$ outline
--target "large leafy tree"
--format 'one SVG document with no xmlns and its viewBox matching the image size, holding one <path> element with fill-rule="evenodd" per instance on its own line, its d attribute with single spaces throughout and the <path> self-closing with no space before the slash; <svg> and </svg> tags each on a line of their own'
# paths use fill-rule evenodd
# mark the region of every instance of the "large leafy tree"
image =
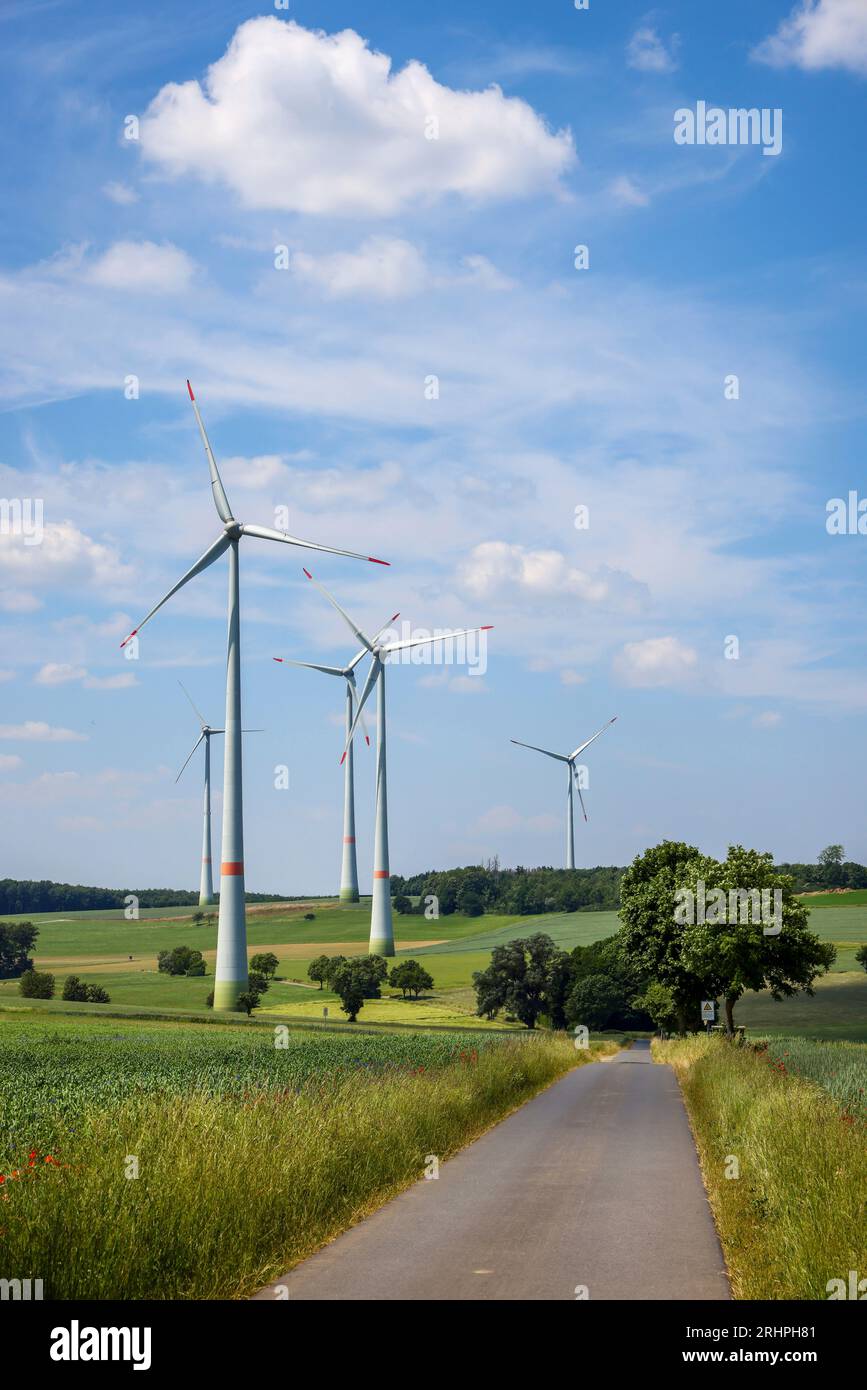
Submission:
<svg viewBox="0 0 867 1390">
<path fill-rule="evenodd" d="M 705 856 L 687 866 L 685 884 L 698 895 L 698 880 L 704 882 L 705 920 L 685 923 L 682 928 L 682 959 L 687 969 L 706 982 L 709 997 L 723 996 L 727 1031 L 734 1031 L 734 1006 L 746 991 L 769 990 L 775 1000 L 802 992 L 812 994 L 814 980 L 829 969 L 836 956 L 835 948 L 808 930 L 808 909 L 794 896 L 792 879 L 775 871 L 771 854 L 732 845 L 722 863 Z"/>
<path fill-rule="evenodd" d="M 563 1006 L 564 960 L 568 961 L 566 954 L 558 949 L 550 937 L 541 932 L 526 939 L 518 939 L 494 948 L 488 969 L 473 974 L 477 998 L 477 1013 L 493 1018 L 502 1008 L 512 1014 L 529 1029 L 534 1029 L 540 1015 L 547 1015 L 557 1027 Z"/>
<path fill-rule="evenodd" d="M 15 978 L 33 969 L 33 961 L 29 953 L 39 933 L 39 928 L 30 921 L 20 923 L 0 923 L 0 979 Z"/>
<path fill-rule="evenodd" d="M 401 989 L 404 999 L 409 992 L 416 999 L 422 991 L 432 989 L 434 984 L 433 978 L 420 963 L 412 959 L 408 959 L 393 967 L 388 977 L 388 981 L 391 987 Z"/>
<path fill-rule="evenodd" d="M 683 950 L 683 927 L 674 919 L 677 894 L 690 880 L 690 873 L 703 858 L 698 849 L 682 842 L 663 841 L 637 857 L 624 875 L 621 885 L 621 930 L 619 936 L 625 958 L 637 976 L 663 984 L 669 991 L 679 1032 L 700 1026 L 700 1001 L 710 996 L 708 979 L 685 960 Z"/>
</svg>

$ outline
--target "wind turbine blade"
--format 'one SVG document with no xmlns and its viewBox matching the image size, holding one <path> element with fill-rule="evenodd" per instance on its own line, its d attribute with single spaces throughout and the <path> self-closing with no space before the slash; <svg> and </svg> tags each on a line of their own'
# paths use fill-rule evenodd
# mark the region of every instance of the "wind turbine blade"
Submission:
<svg viewBox="0 0 867 1390">
<path fill-rule="evenodd" d="M 608 721 L 589 739 L 574 750 L 570 756 L 570 761 L 573 760 L 609 727 L 614 722 L 616 722 L 617 716 L 615 716 Z"/>
<path fill-rule="evenodd" d="M 252 729 L 243 729 L 240 731 L 244 734 L 247 734 L 261 732 L 265 732 L 265 728 L 256 728 Z"/>
<path fill-rule="evenodd" d="M 390 565 L 390 562 L 382 560 L 363 554 L 316 543 L 291 536 L 287 533 L 275 529 L 252 524 L 245 523 L 240 526 L 241 533 L 263 539 L 277 541 L 299 547 L 366 561 L 383 565 Z"/>
<path fill-rule="evenodd" d="M 517 740 L 511 739 L 512 743 L 544 754 L 554 759 L 568 763 L 570 760 L 568 757 L 546 750 L 534 745 L 530 745 Z"/>
<path fill-rule="evenodd" d="M 400 615 L 400 612 L 394 614 L 391 618 L 378 629 L 371 640 L 375 643 L 378 637 L 398 619 Z"/>
<path fill-rule="evenodd" d="M 216 463 L 190 382 L 187 380 L 188 390 L 198 425 L 208 462 L 213 496 L 217 511 L 222 521 L 229 522 L 234 519 L 231 510 L 217 467 Z"/>
<path fill-rule="evenodd" d="M 193 578 L 211 565 L 227 550 L 231 543 L 230 538 L 223 533 L 209 548 L 191 568 L 168 592 L 122 642 L 121 647 L 125 646 L 169 599 Z"/>
<path fill-rule="evenodd" d="M 347 679 L 351 689 L 353 699 L 357 704 L 358 698 L 358 693 L 357 686 L 353 670 L 350 670 Z M 370 745 L 370 738 L 366 721 L 362 711 L 359 714 L 359 720 L 368 748 Z"/>
<path fill-rule="evenodd" d="M 202 743 L 206 736 L 203 730 L 192 749 L 176 777 L 176 785 L 179 780 L 183 772 L 195 753 L 200 744 Z"/>
<path fill-rule="evenodd" d="M 367 652 L 373 653 L 373 644 L 357 626 L 345 611 L 334 598 L 312 575 L 309 571 L 302 567 L 305 575 L 332 605 L 342 617 L 349 627 L 356 639 L 362 643 Z"/>
<path fill-rule="evenodd" d="M 363 707 L 375 685 L 376 681 L 382 670 L 382 664 L 377 655 L 374 654 L 361 695 L 357 702 L 356 712 L 347 739 L 343 754 L 340 761 L 342 765 L 354 736 L 355 730 L 360 720 Z"/>
<path fill-rule="evenodd" d="M 588 818 L 584 804 L 580 786 L 576 772 L 575 777 L 575 785 L 585 822 L 587 822 Z"/>
<path fill-rule="evenodd" d="M 189 693 L 180 681 L 178 680 L 179 685 L 189 702 L 203 728 L 206 727 L 207 723 L 201 713 L 195 705 Z"/>
<path fill-rule="evenodd" d="M 298 661 L 293 659 L 274 657 L 273 661 L 283 664 L 290 664 L 296 667 L 311 669 L 336 676 L 344 676 L 344 669 L 323 665 Z M 367 652 L 361 652 L 362 657 Z"/>
<path fill-rule="evenodd" d="M 492 629 L 492 624 L 481 628 L 460 630 L 435 636 L 394 642 L 384 645 L 378 649 L 382 652 L 387 653 L 408 648 L 439 642 Z"/>
</svg>

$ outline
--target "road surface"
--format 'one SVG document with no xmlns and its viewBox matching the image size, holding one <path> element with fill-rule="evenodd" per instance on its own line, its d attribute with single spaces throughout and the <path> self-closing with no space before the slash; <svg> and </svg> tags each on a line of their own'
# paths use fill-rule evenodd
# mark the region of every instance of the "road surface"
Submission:
<svg viewBox="0 0 867 1390">
<path fill-rule="evenodd" d="M 320 1300 L 571 1300 L 581 1297 L 615 1300 L 726 1300 L 730 1295 L 724 1262 L 704 1189 L 692 1137 L 673 1070 L 651 1062 L 649 1043 L 638 1042 L 609 1061 L 577 1068 L 444 1164 L 436 1180 L 422 1180 L 255 1296 L 259 1299 Z"/>
</svg>

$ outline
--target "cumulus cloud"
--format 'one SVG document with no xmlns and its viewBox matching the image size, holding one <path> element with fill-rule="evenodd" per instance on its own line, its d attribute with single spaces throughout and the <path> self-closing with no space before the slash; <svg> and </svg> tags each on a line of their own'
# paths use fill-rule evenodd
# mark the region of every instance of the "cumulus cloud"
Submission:
<svg viewBox="0 0 867 1390">
<path fill-rule="evenodd" d="M 27 721 L 18 725 L 0 725 L 0 739 L 16 741 L 59 742 L 77 742 L 86 741 L 87 736 L 67 728 L 51 726 L 47 723 L 39 721 Z"/>
<path fill-rule="evenodd" d="M 675 685 L 694 676 L 698 661 L 697 652 L 672 635 L 626 644 L 616 658 L 614 665 L 617 676 L 626 684 L 636 687 L 646 687 Z"/>
<path fill-rule="evenodd" d="M 557 187 L 562 174 L 576 161 L 570 132 L 551 132 L 530 105 L 492 86 L 483 91 L 458 91 L 438 83 L 423 64 L 413 60 L 394 74 L 388 55 L 373 51 L 353 29 L 330 35 L 270 16 L 248 20 L 237 29 L 225 54 L 209 68 L 204 82 L 169 83 L 155 96 L 141 123 L 141 148 L 146 159 L 170 177 L 188 175 L 230 187 L 246 207 L 334 215 L 390 216 L 413 204 L 428 205 L 450 194 L 473 201 L 522 196 Z"/>
<path fill-rule="evenodd" d="M 519 544 L 511 544 L 504 541 L 489 541 L 477 545 L 459 568 L 458 577 L 462 587 L 473 597 L 481 599 L 571 596 L 593 603 L 603 600 L 609 595 L 609 584 L 603 580 L 596 579 L 570 564 L 562 553 L 556 550 L 529 550 Z"/>
<path fill-rule="evenodd" d="M 37 684 L 54 686 L 80 680 L 84 678 L 87 674 L 84 668 L 65 663 L 45 663 L 37 673 L 34 679 Z"/>
<path fill-rule="evenodd" d="M 756 46 L 751 55 L 756 60 L 775 67 L 795 66 L 808 71 L 839 68 L 867 76 L 867 5 L 864 0 L 803 0 L 774 33 Z"/>
<path fill-rule="evenodd" d="M 133 188 L 119 181 L 108 181 L 102 188 L 103 193 L 113 202 L 121 206 L 128 206 L 138 201 L 138 194 Z"/>
<path fill-rule="evenodd" d="M 650 196 L 641 190 L 629 176 L 622 175 L 613 180 L 609 187 L 609 191 L 615 202 L 622 206 L 644 207 L 650 204 Z"/>
<path fill-rule="evenodd" d="M 19 755 L 3 754 L 0 757 L 0 772 L 4 772 L 14 770 L 22 765 L 22 760 Z"/>
<path fill-rule="evenodd" d="M 169 294 L 184 290 L 191 281 L 196 265 L 183 250 L 169 243 L 159 244 L 146 240 L 140 242 L 118 241 L 84 268 L 84 278 L 88 283 L 101 288 L 139 293 Z"/>
<path fill-rule="evenodd" d="M 42 602 L 34 595 L 26 591 L 18 589 L 14 590 L 0 590 L 0 611 L 11 613 L 30 613 L 36 611 L 42 606 Z"/>
<path fill-rule="evenodd" d="M 647 72 L 671 72 L 678 66 L 675 55 L 680 42 L 679 35 L 672 35 L 668 47 L 651 25 L 642 25 L 633 34 L 627 46 L 627 65 L 635 69 Z"/>
<path fill-rule="evenodd" d="M 0 576 L 6 575 L 13 579 L 25 576 L 30 585 L 39 587 L 60 585 L 83 584 L 108 589 L 128 582 L 132 572 L 113 547 L 94 540 L 69 520 L 45 523 L 40 544 L 26 544 L 27 538 L 0 532 Z"/>
<path fill-rule="evenodd" d="M 412 295 L 424 287 L 427 277 L 427 269 L 423 258 L 415 246 L 403 239 L 383 236 L 371 236 L 355 251 L 316 256 L 303 252 L 296 252 L 291 261 L 293 272 L 301 279 L 321 288 L 329 298 L 364 297 L 391 299 Z"/>
<path fill-rule="evenodd" d="M 764 711 L 755 716 L 752 721 L 754 727 L 767 729 L 776 727 L 782 722 L 782 716 L 778 711 Z"/>
</svg>

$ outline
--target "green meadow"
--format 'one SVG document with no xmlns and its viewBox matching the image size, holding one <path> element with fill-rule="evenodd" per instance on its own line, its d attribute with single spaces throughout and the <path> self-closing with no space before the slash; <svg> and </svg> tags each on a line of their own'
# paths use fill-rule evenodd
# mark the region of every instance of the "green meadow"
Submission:
<svg viewBox="0 0 867 1390">
<path fill-rule="evenodd" d="M 123 1013 L 206 1014 L 206 997 L 212 989 L 217 922 L 194 924 L 191 909 L 144 910 L 139 921 L 127 921 L 119 911 L 34 916 L 41 929 L 34 955 L 36 967 L 55 974 L 57 998 L 35 1005 L 44 1012 L 100 1013 L 100 1006 L 63 1004 L 59 997 L 65 976 L 72 973 L 106 988 L 112 1001 L 105 1008 Z M 420 916 L 394 914 L 398 956 L 419 958 L 434 978 L 434 991 L 420 1000 L 406 1001 L 386 987 L 381 1000 L 366 1002 L 359 1023 L 374 1028 L 497 1027 L 475 1017 L 472 975 L 487 966 L 492 948 L 518 936 L 544 931 L 566 951 L 612 935 L 619 925 L 616 911 L 540 915 L 526 918 L 492 915 L 465 917 L 457 914 L 430 920 Z M 259 1018 L 333 1027 L 345 1022 L 336 995 L 311 985 L 306 972 L 311 959 L 321 954 L 359 954 L 365 952 L 369 928 L 369 901 L 349 906 L 330 899 L 256 906 L 248 910 L 249 954 L 268 949 L 278 957 L 277 977 L 262 1002 Z M 765 994 L 745 996 L 737 1006 L 736 1019 L 753 1033 L 867 1041 L 867 975 L 855 961 L 856 950 L 867 942 L 867 891 L 806 897 L 813 931 L 836 946 L 837 959 L 830 974 L 817 983 L 816 994 L 776 1002 Z M 204 953 L 209 973 L 203 978 L 170 977 L 157 972 L 156 952 L 181 944 L 197 947 Z M 15 980 L 0 982 L 0 1010 L 19 1009 L 22 1003 Z"/>
</svg>

